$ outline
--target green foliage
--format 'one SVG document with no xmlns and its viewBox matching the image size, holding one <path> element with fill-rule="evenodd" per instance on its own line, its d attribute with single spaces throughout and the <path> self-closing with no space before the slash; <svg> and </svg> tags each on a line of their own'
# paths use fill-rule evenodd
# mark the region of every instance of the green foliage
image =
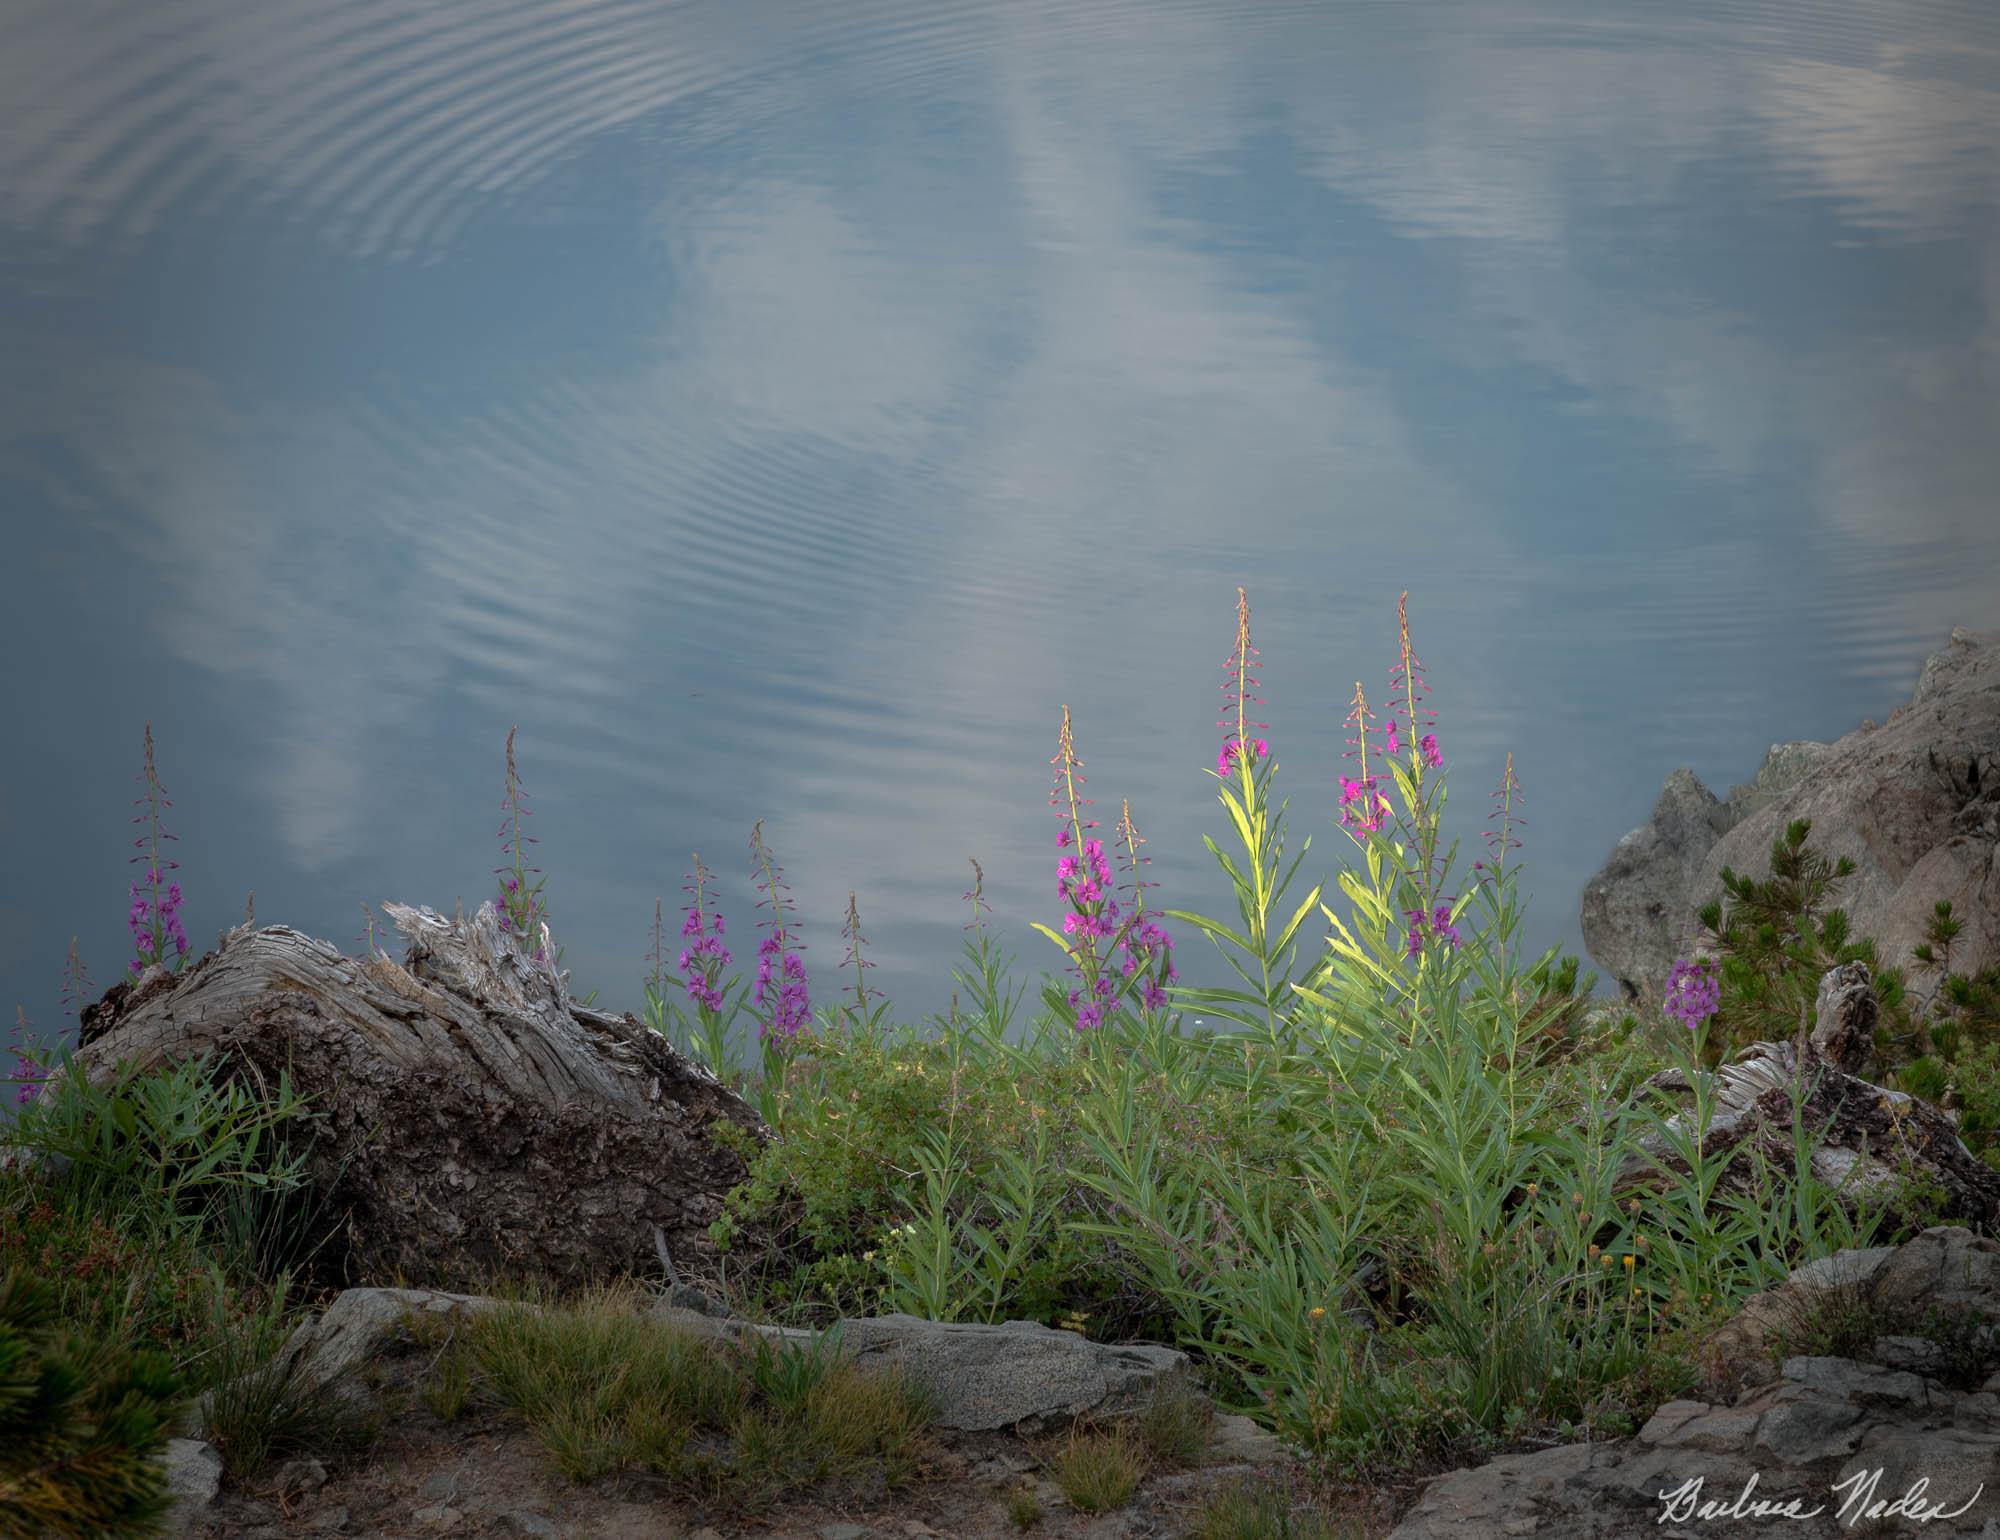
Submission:
<svg viewBox="0 0 2000 1540">
<path fill-rule="evenodd" d="M 1729 1050 L 1756 1041 L 1780 1041 L 1810 1033 L 1813 1004 L 1821 977 L 1829 969 L 1857 959 L 1880 971 L 1872 942 L 1851 940 L 1847 912 L 1829 905 L 1841 883 L 1856 869 L 1847 856 L 1834 863 L 1806 846 L 1811 820 L 1798 819 L 1772 845 L 1770 877 L 1759 881 L 1722 868 L 1725 899 L 1705 905 L 1697 914 L 1721 952 L 1722 1007 L 1709 1040 L 1711 1064 Z"/>
<path fill-rule="evenodd" d="M 2000 964 L 1970 976 L 1951 971 L 1951 945 L 1964 928 L 1949 899 L 1936 902 L 1925 940 L 1912 949 L 1912 969 L 1937 977 L 1921 1000 L 1911 992 L 1904 969 L 1881 964 L 1872 939 L 1851 937 L 1846 911 L 1828 905 L 1854 866 L 1845 856 L 1833 864 L 1807 846 L 1811 821 L 1797 819 L 1773 845 L 1771 877 L 1760 882 L 1723 870 L 1727 899 L 1706 905 L 1698 914 L 1721 950 L 1722 1002 L 1705 1060 L 1714 1065 L 1725 1052 L 1753 1041 L 1779 1039 L 1810 1031 L 1818 983 L 1827 969 L 1855 960 L 1869 965 L 1879 1007 L 1875 1050 L 1866 1075 L 1957 1112 L 1961 1137 L 1975 1154 L 2000 1165 Z"/>
<path fill-rule="evenodd" d="M 287 1074 L 272 1088 L 216 1079 L 207 1055 L 145 1070 L 123 1063 L 95 1083 L 65 1047 L 58 1057 L 58 1071 L 0 1135 L 0 1144 L 41 1157 L 55 1157 L 73 1200 L 98 1210 L 137 1213 L 157 1232 L 192 1233 L 213 1216 L 212 1204 L 223 1195 L 239 1191 L 283 1192 L 301 1185 L 305 1156 L 285 1149 L 281 1131 L 305 1112 L 307 1102 L 292 1091 Z"/>
<path fill-rule="evenodd" d="M 1964 928 L 1949 899 L 1937 901 L 1924 940 L 1913 949 L 1913 970 L 1938 975 L 1927 995 L 1910 1013 L 1916 1024 L 1894 1038 L 1896 1046 L 1917 1049 L 1917 1055 L 1895 1071 L 1898 1088 L 1957 1112 L 1960 1136 L 1970 1150 L 1989 1163 L 2000 1166 L 2000 964 L 1991 964 L 1971 977 L 1950 970 L 1951 945 Z"/>
<path fill-rule="evenodd" d="M 1203 842 L 1231 880 L 1239 907 L 1240 930 L 1183 910 L 1167 910 L 1167 917 L 1203 931 L 1243 982 L 1244 988 L 1177 987 L 1168 991 L 1177 1001 L 1262 1033 L 1274 1043 L 1294 1002 L 1293 979 L 1299 929 L 1319 900 L 1322 889 L 1317 883 L 1280 924 L 1284 895 L 1312 843 L 1309 836 L 1281 878 L 1278 873 L 1284 850 L 1283 819 L 1289 803 L 1269 809 L 1269 785 L 1277 763 L 1245 751 L 1234 758 L 1234 776 L 1218 774 L 1219 795 L 1243 848 L 1240 866 L 1207 834 Z"/>
<path fill-rule="evenodd" d="M 25 1170 L 0 1171 L 0 1271 L 21 1266 L 55 1289 L 57 1313 L 66 1324 L 90 1336 L 163 1352 L 184 1368 L 198 1355 L 208 1335 L 214 1285 L 207 1252 L 189 1236 L 157 1233 L 138 1214 L 81 1203 L 59 1183 Z"/>
<path fill-rule="evenodd" d="M 181 1386 L 165 1357 L 59 1329 L 57 1291 L 18 1266 L 0 1279 L 0 1537 L 111 1537 L 153 1534 L 170 1501 L 165 1478 L 154 1457 L 164 1448 L 180 1408 Z"/>
</svg>

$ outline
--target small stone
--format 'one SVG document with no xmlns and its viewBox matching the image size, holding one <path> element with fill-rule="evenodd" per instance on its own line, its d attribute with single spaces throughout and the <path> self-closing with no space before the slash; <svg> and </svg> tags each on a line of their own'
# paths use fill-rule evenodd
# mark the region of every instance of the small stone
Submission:
<svg viewBox="0 0 2000 1540">
<path fill-rule="evenodd" d="M 820 1540 L 865 1540 L 868 1532 L 865 1526 L 851 1523 L 835 1523 L 821 1526 L 816 1532 Z"/>
<path fill-rule="evenodd" d="M 1941 1374 L 1949 1367 L 1949 1355 L 1940 1344 L 1925 1338 L 1910 1336 L 1885 1336 L 1874 1340 L 1870 1355 L 1877 1363 L 1892 1369 L 1933 1376 Z"/>
<path fill-rule="evenodd" d="M 419 1494 L 428 1504 L 449 1504 L 458 1498 L 458 1477 L 456 1472 L 440 1472 L 427 1477 L 420 1485 Z"/>
<path fill-rule="evenodd" d="M 338 1506 L 320 1511 L 312 1520 L 311 1527 L 316 1533 L 335 1534 L 347 1531 L 351 1526 L 351 1512 L 346 1506 Z"/>
<path fill-rule="evenodd" d="M 1288 1450 L 1280 1439 L 1247 1416 L 1223 1414 L 1214 1419 L 1208 1450 L 1211 1459 L 1218 1463 L 1269 1463 L 1285 1458 Z"/>
<path fill-rule="evenodd" d="M 920 1521 L 914 1520 L 908 1520 L 903 1523 L 902 1528 L 903 1533 L 915 1540 L 923 1540 L 923 1537 L 937 1537 L 938 1532 Z"/>
<path fill-rule="evenodd" d="M 325 1466 L 317 1459 L 301 1457 L 286 1462 L 277 1472 L 273 1483 L 278 1493 L 288 1496 L 315 1491 L 324 1486 L 328 1478 Z"/>
<path fill-rule="evenodd" d="M 412 1520 L 419 1525 L 443 1532 L 455 1530 L 462 1521 L 464 1515 L 457 1509 L 448 1505 L 438 1504 L 417 1509 L 412 1515 Z"/>
<path fill-rule="evenodd" d="M 501 1514 L 497 1522 L 502 1533 L 524 1537 L 524 1540 L 561 1540 L 559 1532 L 551 1521 L 540 1514 L 525 1510 L 516 1510 Z"/>
</svg>

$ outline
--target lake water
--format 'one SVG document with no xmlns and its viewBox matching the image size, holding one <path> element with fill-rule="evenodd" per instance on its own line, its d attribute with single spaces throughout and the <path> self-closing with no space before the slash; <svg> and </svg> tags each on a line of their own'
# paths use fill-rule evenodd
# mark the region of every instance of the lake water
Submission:
<svg viewBox="0 0 2000 1540">
<path fill-rule="evenodd" d="M 1299 881 L 1332 876 L 1352 848 L 1333 825 L 1347 699 L 1386 688 L 1404 588 L 1469 859 L 1508 751 L 1526 790 L 1527 947 L 1577 947 L 1581 887 L 1681 763 L 1723 792 L 1781 738 L 1833 738 L 1899 704 L 1953 625 L 2000 626 L 2000 10 L 1989 3 L 1111 0 L 731 0 L 623 4 L 608 0 L 11 0 L 0 21 L 0 513 L 10 651 L 0 773 L 0 1003 L 57 1026 L 59 968 L 73 933 L 100 988 L 124 965 L 129 800 L 151 720 L 197 944 L 244 912 L 357 946 L 363 899 L 472 904 L 489 891 L 510 725 L 575 986 L 636 1008 L 656 895 L 674 928 L 691 851 L 716 871 L 739 962 L 754 952 L 749 830 L 759 818 L 796 901 L 817 1003 L 835 992 L 849 889 L 901 1020 L 945 1009 L 977 856 L 998 932 L 1028 978 L 1063 959 L 1028 923 L 1057 923 L 1049 765 L 1064 704 L 1106 829 L 1129 797 L 1163 905 L 1234 914 L 1203 835 L 1227 830 L 1208 775 L 1238 584 L 1247 587 L 1293 843 L 1315 836 Z M 1177 927 L 1186 981 L 1229 981 L 1206 942 Z"/>
</svg>

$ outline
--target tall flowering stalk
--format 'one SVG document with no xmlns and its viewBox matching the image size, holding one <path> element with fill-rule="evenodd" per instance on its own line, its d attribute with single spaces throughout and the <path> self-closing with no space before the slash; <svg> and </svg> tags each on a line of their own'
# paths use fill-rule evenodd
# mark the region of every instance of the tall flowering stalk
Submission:
<svg viewBox="0 0 2000 1540">
<path fill-rule="evenodd" d="M 1146 842 L 1138 833 L 1130 814 L 1129 799 L 1121 799 L 1121 816 L 1118 832 L 1125 851 L 1127 871 L 1132 880 L 1133 906 L 1129 922 L 1122 932 L 1119 943 L 1125 955 L 1119 971 L 1128 980 L 1141 986 L 1141 1008 L 1148 1013 L 1165 1009 L 1169 1003 L 1168 986 L 1178 979 L 1178 971 L 1172 961 L 1173 936 L 1145 916 L 1144 889 L 1159 885 L 1144 881 L 1139 870 L 1152 859 L 1138 855 L 1137 846 Z"/>
<path fill-rule="evenodd" d="M 777 879 L 783 868 L 775 866 L 763 841 L 760 819 L 753 828 L 751 843 L 755 859 L 753 876 L 767 895 L 756 906 L 772 908 L 773 918 L 768 923 L 772 931 L 759 943 L 754 1002 L 765 1009 L 759 1036 L 766 1044 L 795 1037 L 812 1019 L 802 944 L 793 949 L 784 915 L 790 901 L 780 896 L 786 886 Z M 772 1003 L 766 1008 L 767 995 Z"/>
<path fill-rule="evenodd" d="M 758 1110 L 768 1125 L 780 1124 L 789 1046 L 813 1019 L 801 946 L 793 947 L 784 915 L 790 901 L 782 897 L 785 887 L 762 839 L 760 820 L 753 827 L 751 842 L 755 862 L 753 879 L 767 894 L 756 907 L 771 907 L 770 933 L 760 942 L 753 1000 L 759 1008 L 762 1069 L 757 1092 Z"/>
<path fill-rule="evenodd" d="M 1529 822 L 1520 811 L 1525 799 L 1516 774 L 1512 751 L 1507 754 L 1502 781 L 1490 797 L 1495 805 L 1486 817 L 1490 827 L 1483 832 L 1488 846 L 1488 859 L 1473 862 L 1476 891 L 1490 918 L 1482 930 L 1486 944 L 1474 956 L 1474 967 L 1488 996 L 1497 999 L 1512 999 L 1515 981 L 1513 938 L 1521 919 L 1509 880 L 1515 870 L 1508 853 L 1523 847 L 1515 834 Z M 1543 960 L 1554 956 L 1555 948 Z"/>
<path fill-rule="evenodd" d="M 971 1025 L 993 1046 L 1005 1048 L 1005 1034 L 1027 986 L 1024 982 L 1010 999 L 1002 976 L 1006 965 L 996 956 L 994 940 L 985 930 L 980 911 L 991 912 L 991 905 L 983 899 L 983 870 L 976 858 L 967 857 L 975 873 L 974 887 L 961 895 L 971 906 L 971 918 L 962 929 L 975 934 L 964 938 L 961 947 L 972 971 L 968 974 L 954 968 L 953 977 L 970 995 L 977 1014 L 969 1018 Z M 960 1016 L 955 990 L 948 1024 L 954 1036 L 969 1020 Z"/>
<path fill-rule="evenodd" d="M 1424 876 L 1419 895 L 1420 908 L 1433 915 L 1442 874 L 1437 871 L 1437 844 L 1445 799 L 1445 786 L 1441 777 L 1434 780 L 1435 800 L 1426 793 L 1426 772 L 1444 767 L 1435 729 L 1436 711 L 1418 706 L 1429 688 L 1411 644 L 1406 591 L 1398 599 L 1399 661 L 1391 670 L 1390 702 L 1392 714 L 1384 724 L 1384 755 L 1404 800 L 1403 827 L 1422 856 Z M 1448 935 L 1449 926 L 1434 920 L 1433 935 Z M 1396 712 L 1400 705 L 1402 730 Z"/>
<path fill-rule="evenodd" d="M 513 751 L 518 726 L 510 728 L 505 748 L 506 788 L 501 806 L 505 817 L 498 831 L 504 853 L 511 855 L 511 864 L 493 870 L 500 878 L 500 929 L 517 939 L 524 949 L 533 946 L 532 959 L 539 964 L 547 960 L 547 907 L 540 894 L 547 881 L 540 868 L 526 865 L 524 846 L 540 842 L 524 833 L 521 822 L 533 813 L 521 804 L 526 789 L 520 783 Z M 535 873 L 539 879 L 530 885 L 527 877 Z"/>
<path fill-rule="evenodd" d="M 178 840 L 163 828 L 161 810 L 172 807 L 156 772 L 153 739 L 148 721 L 144 735 L 144 769 L 138 779 L 145 783 L 147 793 L 133 803 L 146 809 L 130 822 L 147 825 L 147 831 L 132 843 L 141 850 L 127 864 L 145 863 L 145 878 L 131 883 L 128 926 L 136 951 L 129 970 L 136 978 L 149 966 L 158 965 L 177 972 L 191 950 L 179 917 L 183 894 L 179 882 L 167 880 L 165 874 L 178 869 L 178 862 L 161 858 L 161 842 Z M 173 956 L 168 955 L 169 941 L 173 946 Z"/>
<path fill-rule="evenodd" d="M 844 962 L 855 967 L 854 991 L 856 1020 L 862 1030 L 873 1033 L 888 1008 L 887 1000 L 880 991 L 865 985 L 865 971 L 878 965 L 862 958 L 860 948 L 868 939 L 860 934 L 857 895 L 851 889 L 842 935 L 850 943 Z M 868 1001 L 871 996 L 881 1002 L 871 1012 Z"/>
<path fill-rule="evenodd" d="M 9 1078 L 15 1086 L 14 1099 L 17 1105 L 24 1106 L 35 1100 L 48 1073 L 33 1045 L 32 1026 L 23 1008 L 17 1005 L 17 1019 L 13 1054 L 16 1062 L 13 1074 Z"/>
<path fill-rule="evenodd" d="M 1176 987 L 1177 998 L 1262 1033 L 1275 1044 L 1281 1035 L 1284 1007 L 1291 1003 L 1296 933 L 1322 891 L 1316 885 L 1281 926 L 1274 926 L 1275 912 L 1312 841 L 1308 838 L 1281 879 L 1277 876 L 1284 849 L 1282 823 L 1288 800 L 1272 813 L 1269 803 L 1270 781 L 1275 769 L 1267 740 L 1250 736 L 1270 724 L 1249 720 L 1248 707 L 1268 704 L 1250 692 L 1262 685 L 1252 673 L 1260 652 L 1251 644 L 1247 592 L 1239 586 L 1235 640 L 1223 664 L 1224 715 L 1215 725 L 1226 732 L 1212 774 L 1247 858 L 1240 867 L 1206 834 L 1203 839 L 1234 885 L 1242 922 L 1241 932 L 1188 911 L 1168 910 L 1168 917 L 1203 930 L 1248 989 Z M 1248 965 L 1224 946 L 1245 955 Z"/>
<path fill-rule="evenodd" d="M 1434 713 L 1420 704 L 1428 688 L 1411 643 L 1405 592 L 1398 601 L 1399 652 L 1377 746 L 1372 744 L 1366 695 L 1358 682 L 1350 715 L 1349 757 L 1359 757 L 1359 778 L 1342 777 L 1342 823 L 1362 850 L 1366 874 L 1347 870 L 1339 879 L 1356 921 L 1354 930 L 1322 906 L 1335 932 L 1305 994 L 1323 1006 L 1339 995 L 1341 1019 L 1351 1022 L 1377 1008 L 1414 998 L 1417 979 L 1435 973 L 1439 990 L 1455 993 L 1472 961 L 1457 924 L 1472 895 L 1446 892 L 1457 853 L 1456 841 L 1440 856 L 1440 831 L 1446 795 Z M 1403 806 L 1397 815 L 1378 785 L 1386 773 Z"/>
<path fill-rule="evenodd" d="M 1366 846 L 1366 837 L 1381 827 L 1392 813 L 1387 798 L 1377 790 L 1378 777 L 1370 773 L 1368 735 L 1371 718 L 1362 682 L 1357 681 L 1346 725 L 1354 730 L 1354 736 L 1347 738 L 1343 758 L 1357 761 L 1359 776 L 1340 775 L 1341 824 L 1358 845 Z"/>
<path fill-rule="evenodd" d="M 69 946 L 64 971 L 61 995 L 65 1015 L 79 1021 L 82 1008 L 90 1000 L 92 993 L 91 982 L 79 955 L 77 938 L 73 936 Z"/>
<path fill-rule="evenodd" d="M 711 906 L 708 891 L 712 876 L 697 854 L 683 890 L 691 897 L 679 934 L 686 944 L 676 957 L 679 977 L 664 970 L 666 947 L 662 904 L 657 901 L 652 951 L 647 958 L 653 965 L 646 984 L 647 1023 L 720 1078 L 728 1079 L 728 1027 L 741 1003 L 742 983 L 740 976 L 723 985 L 719 980 L 733 958 L 724 941 L 726 925 L 720 910 Z M 668 998 L 667 987 L 681 987 L 694 1010 L 698 1031 L 681 1030 L 677 1024 L 685 1020 L 684 1010 Z M 732 1004 L 727 997 L 733 993 L 738 997 Z"/>
<path fill-rule="evenodd" d="M 1100 840 L 1087 834 L 1099 824 L 1082 816 L 1093 800 L 1081 796 L 1083 760 L 1077 755 L 1069 706 L 1062 707 L 1058 752 L 1051 760 L 1054 782 L 1049 801 L 1060 824 L 1058 833 L 1057 894 L 1071 906 L 1063 918 L 1063 935 L 1036 921 L 1034 927 L 1064 949 L 1069 958 L 1069 969 L 1080 982 L 1065 995 L 1052 983 L 1043 994 L 1056 1016 L 1066 1019 L 1076 1030 L 1086 1031 L 1103 1025 L 1119 991 L 1117 982 L 1105 969 L 1119 931 L 1119 907 L 1112 891 L 1111 869 Z M 1108 943 L 1101 957 L 1097 944 L 1102 939 Z"/>
</svg>

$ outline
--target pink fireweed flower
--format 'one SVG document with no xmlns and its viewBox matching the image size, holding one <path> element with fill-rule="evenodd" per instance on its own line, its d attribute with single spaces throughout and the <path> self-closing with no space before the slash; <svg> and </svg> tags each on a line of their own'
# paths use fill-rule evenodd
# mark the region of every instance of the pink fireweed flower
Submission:
<svg viewBox="0 0 2000 1540">
<path fill-rule="evenodd" d="M 1246 748 L 1242 740 L 1231 738 L 1225 742 L 1218 756 L 1217 767 L 1218 773 L 1226 777 L 1233 772 L 1238 756 Z M 1253 741 L 1248 756 L 1252 763 L 1268 756 L 1268 742 L 1261 738 Z"/>
<path fill-rule="evenodd" d="M 1054 780 L 1048 803 L 1062 824 L 1056 843 L 1059 849 L 1078 848 L 1082 853 L 1082 864 L 1095 868 L 1102 863 L 1101 842 L 1084 832 L 1097 827 L 1097 822 L 1082 817 L 1082 810 L 1093 803 L 1079 794 L 1087 779 L 1081 774 L 1083 763 L 1076 752 L 1070 709 L 1063 705 L 1057 754 L 1050 759 Z M 1081 907 L 1095 900 L 1077 896 L 1085 884 L 1072 884 L 1072 875 L 1078 868 L 1077 857 L 1065 856 L 1059 862 L 1058 897 L 1077 906 L 1073 917 L 1065 916 L 1064 934 L 1081 936 L 1080 944 L 1071 948 L 1072 965 L 1088 977 L 1096 975 L 1097 959 L 1094 943 L 1098 915 Z"/>
<path fill-rule="evenodd" d="M 1721 978 L 1707 960 L 1691 963 L 1683 959 L 1676 961 L 1668 979 L 1667 996 L 1664 1006 L 1665 1013 L 1679 1020 L 1692 1032 L 1720 1009 Z"/>
<path fill-rule="evenodd" d="M 24 1008 L 17 1005 L 16 1045 L 13 1051 L 16 1062 L 15 1070 L 11 1078 L 16 1087 L 14 1099 L 17 1105 L 25 1106 L 39 1095 L 43 1083 L 47 1078 L 47 1071 L 35 1055 L 31 1046 L 32 1024 L 25 1015 Z"/>
<path fill-rule="evenodd" d="M 179 882 L 168 882 L 164 874 L 178 869 L 178 862 L 160 858 L 161 842 L 178 840 L 162 827 L 161 809 L 173 807 L 157 774 L 153 741 L 149 721 L 144 730 L 144 769 L 135 779 L 145 782 L 146 792 L 132 804 L 147 809 L 130 822 L 148 825 L 147 832 L 133 842 L 140 851 L 127 864 L 145 863 L 145 879 L 131 883 L 128 925 L 136 951 L 129 970 L 136 976 L 155 963 L 177 970 L 191 949 L 178 916 L 183 901 Z M 174 947 L 171 961 L 168 956 L 168 943 Z"/>
<path fill-rule="evenodd" d="M 1436 735 L 1432 733 L 1423 736 L 1419 742 L 1419 748 L 1427 764 L 1433 768 L 1442 768 L 1443 759 L 1437 743 Z"/>
<path fill-rule="evenodd" d="M 1128 980 L 1146 969 L 1148 976 L 1141 990 L 1141 1006 L 1148 1011 L 1164 1008 L 1168 999 L 1164 986 L 1179 977 L 1171 957 L 1174 940 L 1166 930 L 1145 917 L 1144 889 L 1158 885 L 1144 881 L 1138 869 L 1151 860 L 1138 854 L 1138 846 L 1146 842 L 1138 834 L 1126 799 L 1122 804 L 1119 832 L 1125 848 L 1127 869 L 1132 881 L 1133 908 L 1117 944 L 1125 954 L 1119 972 Z"/>
<path fill-rule="evenodd" d="M 1451 922 L 1452 904 L 1450 896 L 1446 895 L 1428 916 L 1422 908 L 1402 911 L 1408 923 L 1405 957 L 1416 958 L 1424 947 L 1426 934 L 1456 950 L 1461 943 L 1460 934 Z"/>
<path fill-rule="evenodd" d="M 773 909 L 772 932 L 758 944 L 759 963 L 753 998 L 761 1006 L 775 977 L 779 985 L 771 1021 L 760 1026 L 760 1037 L 768 1041 L 772 1037 L 790 1039 L 812 1021 L 806 974 L 802 958 L 803 944 L 788 951 L 789 938 L 783 913 L 789 901 L 780 896 L 786 886 L 777 879 L 782 869 L 774 865 L 762 840 L 760 819 L 753 828 L 752 844 L 759 880 L 768 897 L 757 905 Z"/>
<path fill-rule="evenodd" d="M 716 983 L 721 971 L 732 962 L 732 954 L 723 942 L 724 922 L 719 911 L 710 914 L 705 905 L 705 892 L 710 875 L 696 853 L 695 869 L 684 889 L 692 894 L 693 899 L 681 928 L 682 937 L 694 943 L 680 952 L 676 962 L 685 979 L 684 987 L 690 1002 L 715 1010 L 723 1009 L 724 997 Z"/>
<path fill-rule="evenodd" d="M 1377 778 L 1368 772 L 1368 708 L 1362 684 L 1358 680 L 1346 725 L 1354 729 L 1355 735 L 1344 740 L 1349 746 L 1343 753 L 1343 758 L 1358 758 L 1360 774 L 1356 779 L 1341 774 L 1342 825 L 1357 839 L 1380 828 L 1391 811 L 1386 797 L 1376 790 Z"/>
</svg>

